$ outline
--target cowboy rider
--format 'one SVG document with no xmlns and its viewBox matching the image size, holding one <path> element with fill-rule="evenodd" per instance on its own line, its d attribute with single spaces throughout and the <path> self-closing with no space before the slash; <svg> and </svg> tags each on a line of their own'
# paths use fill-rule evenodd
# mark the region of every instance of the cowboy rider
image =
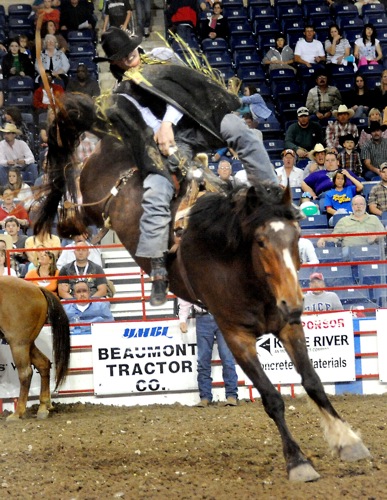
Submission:
<svg viewBox="0 0 387 500">
<path fill-rule="evenodd" d="M 141 37 L 131 36 L 118 28 L 112 27 L 102 35 L 102 47 L 107 57 L 96 58 L 97 62 L 110 61 L 110 70 L 119 82 L 115 92 L 123 105 L 134 107 L 142 114 L 143 126 L 153 128 L 153 137 L 162 156 L 167 157 L 178 148 L 179 153 L 190 159 L 194 153 L 226 144 L 237 152 L 245 167 L 249 178 L 278 183 L 275 173 L 262 142 L 257 140 L 254 131 L 249 129 L 237 115 L 232 113 L 240 107 L 240 100 L 210 78 L 197 71 L 179 63 L 171 50 L 166 48 L 154 50 L 146 56 L 141 56 L 138 48 L 141 42 Z M 168 284 L 165 256 L 168 249 L 169 225 L 171 219 L 170 204 L 174 194 L 174 187 L 168 175 L 154 169 L 144 179 L 143 212 L 140 222 L 140 237 L 135 256 L 149 258 L 151 262 L 152 291 L 150 301 L 151 305 L 157 306 L 165 303 Z"/>
</svg>

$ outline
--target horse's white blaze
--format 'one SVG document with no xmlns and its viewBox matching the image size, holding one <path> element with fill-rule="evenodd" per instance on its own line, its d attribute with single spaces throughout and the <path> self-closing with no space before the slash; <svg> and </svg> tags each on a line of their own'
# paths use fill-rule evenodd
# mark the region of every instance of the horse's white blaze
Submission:
<svg viewBox="0 0 387 500">
<path fill-rule="evenodd" d="M 298 280 L 297 272 L 291 255 L 288 249 L 284 249 L 283 252 L 283 257 L 286 267 L 289 269 L 293 276 L 296 281 Z"/>
<path fill-rule="evenodd" d="M 283 222 L 279 221 L 274 221 L 270 223 L 270 227 L 276 232 L 280 231 L 285 229 L 285 224 Z"/>
</svg>

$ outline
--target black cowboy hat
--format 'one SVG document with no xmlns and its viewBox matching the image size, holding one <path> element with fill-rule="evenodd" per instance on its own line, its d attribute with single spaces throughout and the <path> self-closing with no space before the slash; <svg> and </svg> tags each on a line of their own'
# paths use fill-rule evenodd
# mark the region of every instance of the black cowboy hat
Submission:
<svg viewBox="0 0 387 500">
<path fill-rule="evenodd" d="M 348 141 L 353 141 L 355 144 L 356 145 L 358 141 L 358 138 L 353 136 L 352 134 L 346 134 L 339 137 L 339 144 L 343 147 L 345 141 L 350 140 Z"/>
<path fill-rule="evenodd" d="M 370 122 L 370 126 L 365 129 L 365 132 L 369 134 L 370 134 L 374 131 L 379 130 L 384 131 L 387 129 L 386 125 L 382 125 L 378 120 L 373 120 Z"/>
<path fill-rule="evenodd" d="M 116 27 L 112 27 L 102 34 L 101 41 L 101 45 L 107 57 L 98 57 L 94 58 L 94 62 L 107 62 L 117 61 L 126 57 L 138 47 L 142 40 L 142 36 L 130 36 L 124 31 Z"/>
</svg>

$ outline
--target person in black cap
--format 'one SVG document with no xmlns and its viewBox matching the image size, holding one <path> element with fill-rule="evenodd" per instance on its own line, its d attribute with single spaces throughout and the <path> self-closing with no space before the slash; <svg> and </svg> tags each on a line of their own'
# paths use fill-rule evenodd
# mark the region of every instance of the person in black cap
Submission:
<svg viewBox="0 0 387 500">
<path fill-rule="evenodd" d="M 121 82 L 116 89 L 117 106 L 122 113 L 141 115 L 136 126 L 153 131 L 154 142 L 145 147 L 153 152 L 151 160 L 140 166 L 144 177 L 143 214 L 140 221 L 140 237 L 136 255 L 151 259 L 153 286 L 151 296 L 151 305 L 159 305 L 165 302 L 168 281 L 165 260 L 165 255 L 168 249 L 169 224 L 171 219 L 170 202 L 174 194 L 174 186 L 168 174 L 152 166 L 162 163 L 162 155 L 166 158 L 170 156 L 192 158 L 196 152 L 218 149 L 226 144 L 237 152 L 246 169 L 250 179 L 278 183 L 277 179 L 263 144 L 238 116 L 232 113 L 240 107 L 239 99 L 209 77 L 184 65 L 172 62 L 177 60 L 172 51 L 166 48 L 154 49 L 150 54 L 140 55 L 138 48 L 141 41 L 140 37 L 130 37 L 122 30 L 112 27 L 102 35 L 102 48 L 107 56 L 96 61 L 109 61 L 111 72 Z M 161 155 L 155 156 L 156 144 Z"/>
<path fill-rule="evenodd" d="M 387 139 L 382 137 L 382 132 L 386 129 L 386 125 L 382 125 L 377 121 L 371 121 L 369 127 L 365 129 L 367 133 L 371 134 L 371 139 L 365 143 L 361 149 L 361 158 L 363 161 L 364 167 L 364 177 L 367 181 L 376 180 L 380 180 L 379 174 L 380 165 L 387 160 Z"/>
<path fill-rule="evenodd" d="M 339 164 L 340 168 L 348 170 L 354 173 L 359 177 L 362 177 L 363 172 L 362 165 L 359 152 L 355 150 L 358 138 L 350 134 L 345 134 L 339 138 L 339 143 L 342 148 L 338 155 Z"/>
<path fill-rule="evenodd" d="M 308 108 L 311 115 L 311 119 L 318 120 L 322 125 L 326 125 L 332 115 L 332 111 L 337 109 L 342 102 L 342 98 L 340 92 L 336 87 L 328 85 L 328 71 L 324 68 L 322 69 L 316 70 L 315 75 L 316 86 L 309 90 L 307 95 L 306 106 Z"/>
</svg>

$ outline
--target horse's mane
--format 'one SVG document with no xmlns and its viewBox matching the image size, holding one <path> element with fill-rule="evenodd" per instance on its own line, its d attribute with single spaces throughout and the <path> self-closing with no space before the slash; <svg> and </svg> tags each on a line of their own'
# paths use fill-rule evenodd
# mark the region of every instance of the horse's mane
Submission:
<svg viewBox="0 0 387 500">
<path fill-rule="evenodd" d="M 250 249 L 255 230 L 269 220 L 276 219 L 286 219 L 294 222 L 300 218 L 299 212 L 291 203 L 289 194 L 281 188 L 276 186 L 266 186 L 258 183 L 251 188 L 241 187 L 233 189 L 226 197 L 222 194 L 212 193 L 200 198 L 190 211 L 188 229 L 198 233 L 208 249 L 225 258 L 230 257 L 246 249 Z"/>
<path fill-rule="evenodd" d="M 142 163 L 144 155 L 144 142 L 140 127 L 136 127 L 137 120 L 141 119 L 132 109 L 130 114 L 125 108 L 126 100 L 117 96 L 104 96 L 104 105 L 97 107 L 92 99 L 82 94 L 70 93 L 65 95 L 56 112 L 56 118 L 49 128 L 48 171 L 48 178 L 47 195 L 41 206 L 34 227 L 35 234 L 42 232 L 50 232 L 63 196 L 66 194 L 74 206 L 77 202 L 76 178 L 79 173 L 79 166 L 75 154 L 82 133 L 88 130 L 100 138 L 107 136 L 111 137 L 112 148 L 117 147 L 126 151 L 125 157 L 133 160 L 133 165 Z M 84 232 L 85 228 L 83 220 L 76 207 L 70 222 L 67 228 L 64 212 L 59 216 L 58 233 L 62 236 L 70 236 L 70 232 L 76 234 Z M 115 158 L 118 151 L 111 151 Z"/>
</svg>

